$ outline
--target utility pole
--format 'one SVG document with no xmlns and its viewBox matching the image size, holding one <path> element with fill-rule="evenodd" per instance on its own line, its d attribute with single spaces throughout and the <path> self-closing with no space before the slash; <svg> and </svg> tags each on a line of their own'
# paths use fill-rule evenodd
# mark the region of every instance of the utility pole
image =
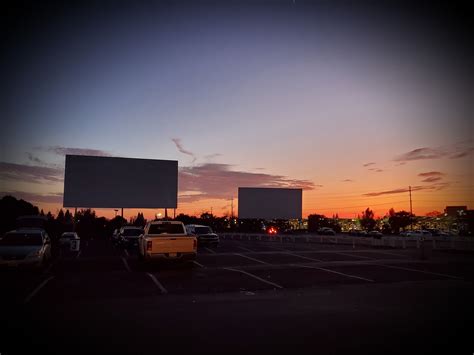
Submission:
<svg viewBox="0 0 474 355">
<path fill-rule="evenodd" d="M 410 230 L 412 230 L 412 214 L 413 216 L 412 209 L 412 201 L 411 186 L 409 186 L 409 190 L 410 206 Z"/>
<path fill-rule="evenodd" d="M 233 197 L 232 195 L 231 202 L 231 217 L 233 220 L 234 216 L 233 203 Z"/>
<path fill-rule="evenodd" d="M 167 220 L 168 219 L 168 215 L 167 208 L 165 208 L 165 219 Z"/>
</svg>

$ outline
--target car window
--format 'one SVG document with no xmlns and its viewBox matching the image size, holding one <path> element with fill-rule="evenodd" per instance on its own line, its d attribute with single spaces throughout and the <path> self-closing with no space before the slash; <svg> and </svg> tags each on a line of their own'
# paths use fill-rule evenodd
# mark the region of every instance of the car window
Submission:
<svg viewBox="0 0 474 355">
<path fill-rule="evenodd" d="M 124 229 L 123 234 L 125 236 L 138 236 L 142 234 L 142 230 L 137 228 L 133 228 L 129 229 Z"/>
<path fill-rule="evenodd" d="M 154 224 L 150 225 L 148 232 L 150 234 L 185 234 L 184 227 L 180 224 L 175 224 L 167 223 L 165 224 Z"/>
<path fill-rule="evenodd" d="M 9 246 L 29 246 L 38 245 L 38 246 L 43 244 L 43 239 L 41 233 L 30 233 L 10 232 L 6 233 L 2 239 L 0 239 L 0 245 Z"/>
<path fill-rule="evenodd" d="M 195 233 L 199 235 L 202 234 L 207 234 L 212 233 L 212 231 L 210 227 L 196 227 L 195 229 Z"/>
</svg>

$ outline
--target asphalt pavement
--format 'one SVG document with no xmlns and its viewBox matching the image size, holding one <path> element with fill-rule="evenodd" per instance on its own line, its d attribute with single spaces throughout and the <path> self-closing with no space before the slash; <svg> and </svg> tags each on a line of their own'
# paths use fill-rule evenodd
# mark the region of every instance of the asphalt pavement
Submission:
<svg viewBox="0 0 474 355">
<path fill-rule="evenodd" d="M 139 262 L 135 251 L 115 247 L 107 240 L 82 241 L 80 253 L 64 253 L 45 269 L 34 272 L 15 270 L 0 271 L 1 283 L 2 324 L 0 354 L 30 354 L 32 349 L 47 354 L 92 353 L 184 353 L 248 353 L 277 352 L 338 354 L 359 353 L 430 353 L 471 354 L 474 350 L 471 331 L 474 319 L 473 306 L 474 257 L 470 254 L 432 251 L 429 259 L 423 259 L 417 250 L 366 247 L 354 248 L 349 245 L 235 240 L 222 240 L 219 248 L 199 247 L 197 261 L 192 265 L 170 262 L 144 266 Z"/>
</svg>

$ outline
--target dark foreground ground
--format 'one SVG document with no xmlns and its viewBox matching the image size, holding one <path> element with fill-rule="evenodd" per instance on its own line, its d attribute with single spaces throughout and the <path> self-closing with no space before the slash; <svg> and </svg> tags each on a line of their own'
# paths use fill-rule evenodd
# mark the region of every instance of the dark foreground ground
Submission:
<svg viewBox="0 0 474 355">
<path fill-rule="evenodd" d="M 84 241 L 80 254 L 65 254 L 44 271 L 34 273 L 15 270 L 2 270 L 0 274 L 2 326 L 0 340 L 0 355 L 23 354 L 181 353 L 185 352 L 227 354 L 267 353 L 344 354 L 421 353 L 470 354 L 474 353 L 474 256 L 468 253 L 433 252 L 428 260 L 420 258 L 419 250 L 367 248 L 359 249 L 341 245 L 223 240 L 217 249 L 200 248 L 197 262 L 191 267 L 173 264 L 161 264 L 143 268 L 138 262 L 135 252 L 114 248 L 108 241 Z"/>
</svg>

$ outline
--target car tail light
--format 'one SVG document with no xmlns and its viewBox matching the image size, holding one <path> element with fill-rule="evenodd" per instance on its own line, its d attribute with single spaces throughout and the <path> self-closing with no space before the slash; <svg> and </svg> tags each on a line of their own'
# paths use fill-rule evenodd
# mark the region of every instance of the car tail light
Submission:
<svg viewBox="0 0 474 355">
<path fill-rule="evenodd" d="M 196 249 L 197 247 L 197 241 L 195 238 L 193 241 L 193 249 Z"/>
<path fill-rule="evenodd" d="M 147 241 L 146 247 L 147 251 L 151 251 L 152 249 L 152 241 Z"/>
</svg>

